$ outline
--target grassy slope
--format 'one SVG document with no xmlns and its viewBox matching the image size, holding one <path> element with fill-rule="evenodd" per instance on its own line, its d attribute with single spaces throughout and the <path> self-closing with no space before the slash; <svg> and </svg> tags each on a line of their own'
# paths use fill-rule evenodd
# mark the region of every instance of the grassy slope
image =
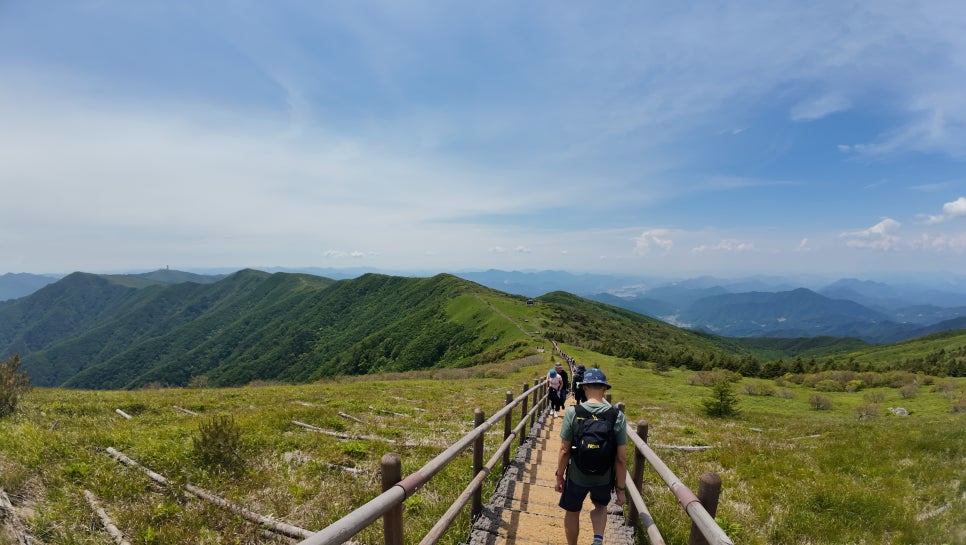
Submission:
<svg viewBox="0 0 966 545">
<path fill-rule="evenodd" d="M 461 370 L 439 370 L 302 385 L 208 390 L 86 391 L 36 390 L 24 401 L 22 411 L 0 425 L 0 485 L 19 503 L 31 504 L 36 514 L 31 523 L 46 544 L 102 544 L 105 536 L 90 529 L 90 513 L 79 494 L 84 487 L 94 491 L 128 537 L 140 543 L 215 542 L 218 535 L 238 543 L 260 543 L 257 528 L 194 500 L 183 500 L 150 487 L 145 477 L 112 461 L 102 451 L 110 445 L 172 479 L 191 482 L 303 528 L 320 529 L 379 493 L 378 459 L 389 450 L 402 453 L 404 475 L 416 470 L 469 429 L 474 406 L 492 415 L 503 403 L 504 392 L 545 373 L 550 352 L 535 356 L 540 363 L 506 363 Z M 663 375 L 575 346 L 564 347 L 581 362 L 601 365 L 613 385 L 612 397 L 625 402 L 629 421 L 650 423 L 650 442 L 675 473 L 693 489 L 702 472 L 719 472 L 724 484 L 718 515 L 736 543 L 964 543 L 966 514 L 966 419 L 950 412 L 951 400 L 925 385 L 917 397 L 902 400 L 895 389 L 884 389 L 883 406 L 904 406 L 913 413 L 908 417 L 883 416 L 867 421 L 856 421 L 853 408 L 864 403 L 864 392 L 823 394 L 834 400 L 831 411 L 809 409 L 810 390 L 793 384 L 783 389 L 789 397 L 740 395 L 742 412 L 738 418 L 723 420 L 705 418 L 700 405 L 710 389 L 689 384 L 690 372 L 675 370 Z M 217 413 L 233 414 L 243 431 L 246 472 L 235 475 L 206 471 L 194 465 L 190 444 L 202 419 Z M 469 480 L 469 456 L 463 456 L 406 503 L 407 543 L 416 543 Z M 645 493 L 649 506 L 669 543 L 685 543 L 688 528 L 681 510 L 653 472 L 647 472 Z M 409 441 L 412 447 L 375 440 L 343 440 L 308 432 L 291 424 L 293 418 L 329 429 Z M 661 449 L 660 444 L 714 446 L 708 451 L 692 453 Z M 354 478 L 328 468 L 328 463 L 360 467 L 365 474 Z M 381 543 L 381 527 L 377 524 L 358 537 L 365 543 Z M 511 316 L 516 324 L 530 324 L 538 315 L 530 308 Z M 443 541 L 454 544 L 465 538 L 468 519 Z M 173 410 L 176 404 L 202 413 L 198 418 Z M 949 504 L 949 509 L 921 521 L 916 518 Z M 117 407 L 135 416 L 126 421 L 112 411 Z M 495 449 L 497 435 L 487 435 L 487 452 Z M 966 381 L 959 379 L 957 396 L 966 395 Z M 339 411 L 362 419 L 361 425 L 338 415 Z M 457 304 L 461 312 L 472 312 L 472 304 Z"/>
</svg>

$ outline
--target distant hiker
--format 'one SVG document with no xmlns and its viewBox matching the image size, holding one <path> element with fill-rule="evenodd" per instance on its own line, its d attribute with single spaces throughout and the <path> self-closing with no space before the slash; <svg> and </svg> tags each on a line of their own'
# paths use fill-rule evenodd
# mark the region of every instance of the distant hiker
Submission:
<svg viewBox="0 0 966 545">
<path fill-rule="evenodd" d="M 555 418 L 558 412 L 563 406 L 563 399 L 561 398 L 563 385 L 563 381 L 562 376 L 553 369 L 549 370 L 548 380 L 549 398 L 551 407 L 552 417 Z"/>
<path fill-rule="evenodd" d="M 627 432 L 625 416 L 604 400 L 604 392 L 611 387 L 601 369 L 591 368 L 584 372 L 582 387 L 587 397 L 587 402 L 567 408 L 560 433 L 561 443 L 557 465 L 555 490 L 562 493 L 558 505 L 566 511 L 564 523 L 568 545 L 576 545 L 579 537 L 579 518 L 583 503 L 588 493 L 594 506 L 590 513 L 594 534 L 593 545 L 602 545 L 607 516 L 607 505 L 610 501 L 612 490 L 616 489 L 615 505 L 622 506 L 626 501 L 625 479 L 627 474 L 626 455 Z"/>
<path fill-rule="evenodd" d="M 587 401 L 587 398 L 583 391 L 581 384 L 584 379 L 585 367 L 583 364 L 578 364 L 575 370 L 571 389 L 574 394 L 575 400 L 577 404 Z"/>
<path fill-rule="evenodd" d="M 568 372 L 564 368 L 564 367 L 560 362 L 556 362 L 554 369 L 562 378 L 562 382 L 561 403 L 565 402 L 568 396 L 568 389 L 570 388 L 570 384 Z"/>
</svg>

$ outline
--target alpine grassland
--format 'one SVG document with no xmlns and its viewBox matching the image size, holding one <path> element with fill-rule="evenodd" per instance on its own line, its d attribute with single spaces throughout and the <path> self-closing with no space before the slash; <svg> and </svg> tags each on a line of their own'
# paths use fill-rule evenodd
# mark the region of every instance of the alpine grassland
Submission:
<svg viewBox="0 0 966 545">
<path fill-rule="evenodd" d="M 390 451 L 401 455 L 403 476 L 413 473 L 472 429 L 476 407 L 488 417 L 503 407 L 507 391 L 517 395 L 559 359 L 547 341 L 543 351 L 503 362 L 458 369 L 438 369 L 327 379 L 302 386 L 264 382 L 229 388 L 169 388 L 99 391 L 35 388 L 21 399 L 16 412 L 0 420 L 0 486 L 11 498 L 33 536 L 49 545 L 103 544 L 109 541 L 83 495 L 89 489 L 131 543 L 266 543 L 262 528 L 231 512 L 184 493 L 186 484 L 200 487 L 245 508 L 301 528 L 317 532 L 381 493 L 380 459 Z M 819 393 L 830 401 L 817 408 L 810 401 L 822 380 L 850 380 L 787 375 L 773 380 L 746 378 L 731 372 L 660 369 L 648 361 L 604 355 L 576 345 L 560 345 L 579 363 L 603 368 L 611 385 L 611 401 L 623 403 L 631 429 L 647 423 L 649 444 L 681 481 L 695 491 L 702 473 L 717 472 L 723 483 L 716 519 L 736 544 L 966 544 L 966 379 L 937 378 L 907 373 L 876 386 L 827 387 Z M 472 454 L 466 450 L 404 503 L 405 544 L 418 543 L 471 480 Z M 691 522 L 656 472 L 646 469 L 641 492 L 667 543 L 686 544 Z M 727 417 L 709 417 L 704 407 L 719 379 L 732 381 L 739 411 Z M 507 322 L 519 330 L 540 329 L 540 315 L 521 304 L 494 308 L 511 319 L 490 325 L 494 337 Z M 466 541 L 471 524 L 467 508 L 442 541 L 453 545 Z M 109 447 L 168 479 L 166 486 L 108 455 Z M 205 436 L 234 450 L 230 458 L 213 460 L 205 455 Z M 352 539 L 362 544 L 382 543 L 382 524 L 378 521 Z M 449 313 L 478 313 L 479 299 L 456 299 Z M 486 460 L 502 441 L 502 425 L 486 433 Z M 486 481 L 484 499 L 494 491 L 496 476 Z M 901 407 L 909 414 L 900 417 L 888 409 Z M 917 391 L 899 392 L 911 383 Z"/>
</svg>

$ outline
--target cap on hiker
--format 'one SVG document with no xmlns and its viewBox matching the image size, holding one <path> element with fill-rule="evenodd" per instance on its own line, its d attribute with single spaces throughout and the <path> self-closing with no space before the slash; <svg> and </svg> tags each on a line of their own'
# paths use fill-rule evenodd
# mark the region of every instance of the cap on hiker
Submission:
<svg viewBox="0 0 966 545">
<path fill-rule="evenodd" d="M 577 371 L 585 371 L 585 366 L 582 364 L 578 364 L 577 367 Z"/>
<path fill-rule="evenodd" d="M 581 383 L 582 385 L 599 384 L 604 385 L 608 390 L 612 386 L 608 383 L 604 374 L 599 368 L 590 368 L 592 369 L 587 369 L 584 375 L 584 379 Z"/>
<path fill-rule="evenodd" d="M 555 368 L 562 368 L 562 364 L 560 362 L 556 362 L 558 363 L 555 363 Z"/>
<path fill-rule="evenodd" d="M 556 378 L 557 376 L 557 374 L 555 370 L 550 370 L 549 375 L 552 378 Z"/>
</svg>

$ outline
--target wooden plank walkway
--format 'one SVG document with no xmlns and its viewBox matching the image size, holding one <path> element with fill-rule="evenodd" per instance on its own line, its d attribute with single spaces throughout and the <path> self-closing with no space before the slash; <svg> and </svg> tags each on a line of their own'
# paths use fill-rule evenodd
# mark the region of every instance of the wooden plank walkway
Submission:
<svg viewBox="0 0 966 545">
<path fill-rule="evenodd" d="M 548 544 L 566 545 L 564 526 L 564 510 L 558 506 L 560 494 L 554 491 L 556 463 L 561 441 L 559 436 L 562 417 L 552 418 L 547 414 L 538 421 L 525 445 L 518 450 L 516 457 L 504 475 L 499 486 L 476 521 L 468 545 L 515 545 Z M 633 545 L 633 529 L 625 524 L 624 508 L 615 505 L 612 501 L 608 508 L 608 517 L 604 541 L 604 545 Z M 593 539 L 593 531 L 589 511 L 592 505 L 588 496 L 580 520 L 580 545 L 590 545 Z M 568 406 L 573 404 L 572 396 L 567 402 Z"/>
</svg>

